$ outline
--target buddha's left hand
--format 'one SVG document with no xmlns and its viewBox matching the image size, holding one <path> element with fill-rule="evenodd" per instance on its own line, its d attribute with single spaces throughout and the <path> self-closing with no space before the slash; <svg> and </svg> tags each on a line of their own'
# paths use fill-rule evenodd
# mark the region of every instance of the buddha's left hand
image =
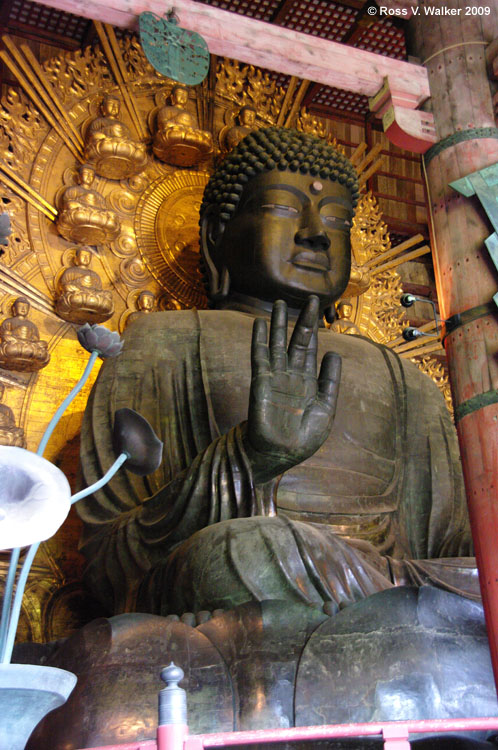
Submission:
<svg viewBox="0 0 498 750">
<path fill-rule="evenodd" d="M 268 344 L 266 320 L 256 319 L 253 330 L 252 353 L 252 376 L 245 444 L 255 481 L 259 483 L 268 481 L 313 455 L 323 443 L 330 432 L 335 412 L 341 372 L 341 357 L 332 351 L 325 354 L 317 378 L 317 335 L 319 315 L 319 300 L 313 295 L 302 310 L 293 332 L 290 343 L 287 348 L 287 308 L 285 302 L 277 301 L 273 307 L 269 340 Z"/>
</svg>

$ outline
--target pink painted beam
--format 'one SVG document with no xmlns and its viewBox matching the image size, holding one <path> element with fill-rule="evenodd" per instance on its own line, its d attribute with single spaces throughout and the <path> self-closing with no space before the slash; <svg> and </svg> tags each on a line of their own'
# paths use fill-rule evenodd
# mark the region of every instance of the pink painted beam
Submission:
<svg viewBox="0 0 498 750">
<path fill-rule="evenodd" d="M 383 737 L 387 750 L 395 750 L 395 743 L 399 743 L 397 750 L 404 750 L 408 745 L 408 733 L 443 733 L 465 731 L 482 731 L 498 729 L 498 717 L 476 718 L 413 720 L 376 723 L 356 723 L 336 725 L 305 726 L 286 729 L 268 729 L 218 733 L 199 735 L 187 735 L 187 727 L 182 725 L 171 731 L 173 725 L 158 727 L 158 741 L 146 740 L 124 744 L 95 747 L 87 750 L 201 750 L 208 748 L 224 747 L 250 744 L 329 739 L 334 738 L 378 735 Z"/>
<path fill-rule="evenodd" d="M 168 4 L 161 0 L 40 0 L 41 4 L 81 16 L 128 28 L 136 28 L 138 14 L 149 11 L 161 16 L 173 8 L 181 27 L 198 32 L 206 41 L 211 53 L 232 58 L 250 64 L 367 96 L 374 96 L 381 88 L 386 75 L 393 88 L 408 95 L 414 109 L 430 96 L 427 73 L 424 67 L 386 57 L 263 22 L 191 0 L 175 0 Z"/>
<path fill-rule="evenodd" d="M 409 733 L 471 731 L 498 729 L 498 717 L 488 718 L 439 719 L 429 720 L 414 720 L 398 722 L 362 723 L 334 725 L 306 726 L 283 729 L 254 730 L 198 735 L 190 735 L 185 738 L 184 750 L 200 750 L 204 748 L 224 747 L 247 744 L 298 741 L 320 740 L 333 738 L 346 737 L 381 735 L 388 739 L 390 734 L 392 739 L 396 738 L 400 740 Z"/>
</svg>

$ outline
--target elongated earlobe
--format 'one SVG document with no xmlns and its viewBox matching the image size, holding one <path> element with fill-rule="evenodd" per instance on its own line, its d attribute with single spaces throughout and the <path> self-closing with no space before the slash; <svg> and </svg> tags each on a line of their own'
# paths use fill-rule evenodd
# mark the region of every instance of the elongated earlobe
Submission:
<svg viewBox="0 0 498 750">
<path fill-rule="evenodd" d="M 219 218 L 219 214 L 215 207 L 211 207 L 204 215 L 201 221 L 201 253 L 204 261 L 208 284 L 208 294 L 211 301 L 216 302 L 221 300 L 227 296 L 230 288 L 230 277 L 227 267 L 221 267 L 218 250 L 225 227 L 224 222 Z"/>
</svg>

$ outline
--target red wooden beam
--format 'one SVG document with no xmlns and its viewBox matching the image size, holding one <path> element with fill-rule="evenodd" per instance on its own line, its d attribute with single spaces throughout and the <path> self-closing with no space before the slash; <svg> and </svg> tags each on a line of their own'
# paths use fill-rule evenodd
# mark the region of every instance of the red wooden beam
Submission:
<svg viewBox="0 0 498 750">
<path fill-rule="evenodd" d="M 398 92 L 404 92 L 414 109 L 430 96 L 427 73 L 422 66 L 390 58 L 270 24 L 190 0 L 175 0 L 172 5 L 181 27 L 200 33 L 206 41 L 211 53 L 236 59 L 240 61 L 364 95 L 373 96 L 380 90 L 387 76 Z M 162 16 L 169 9 L 162 0 L 41 0 L 42 4 L 70 13 L 127 28 L 136 28 L 137 16 L 146 10 Z"/>
</svg>

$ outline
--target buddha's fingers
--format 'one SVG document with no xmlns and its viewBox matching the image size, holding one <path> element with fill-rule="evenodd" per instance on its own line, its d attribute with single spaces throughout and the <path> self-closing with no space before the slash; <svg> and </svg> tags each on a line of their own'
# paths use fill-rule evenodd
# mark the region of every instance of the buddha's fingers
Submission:
<svg viewBox="0 0 498 750">
<path fill-rule="evenodd" d="M 342 360 L 339 354 L 332 352 L 327 352 L 324 356 L 321 366 L 318 381 L 318 400 L 323 407 L 327 409 L 332 418 L 335 412 L 341 376 Z"/>
<path fill-rule="evenodd" d="M 277 300 L 274 304 L 272 310 L 269 344 L 271 369 L 274 371 L 287 371 L 287 327 L 288 323 L 287 306 L 285 302 L 281 300 Z"/>
<path fill-rule="evenodd" d="M 267 343 L 267 325 L 265 320 L 261 318 L 256 318 L 253 325 L 252 337 L 251 354 L 252 377 L 254 379 L 259 376 L 264 375 L 270 372 L 270 366 L 269 351 Z"/>
<path fill-rule="evenodd" d="M 317 296 L 311 295 L 301 312 L 293 332 L 289 346 L 288 354 L 289 358 L 289 370 L 296 372 L 304 372 L 316 375 L 317 336 L 312 334 L 317 330 L 319 311 L 319 300 Z"/>
</svg>

